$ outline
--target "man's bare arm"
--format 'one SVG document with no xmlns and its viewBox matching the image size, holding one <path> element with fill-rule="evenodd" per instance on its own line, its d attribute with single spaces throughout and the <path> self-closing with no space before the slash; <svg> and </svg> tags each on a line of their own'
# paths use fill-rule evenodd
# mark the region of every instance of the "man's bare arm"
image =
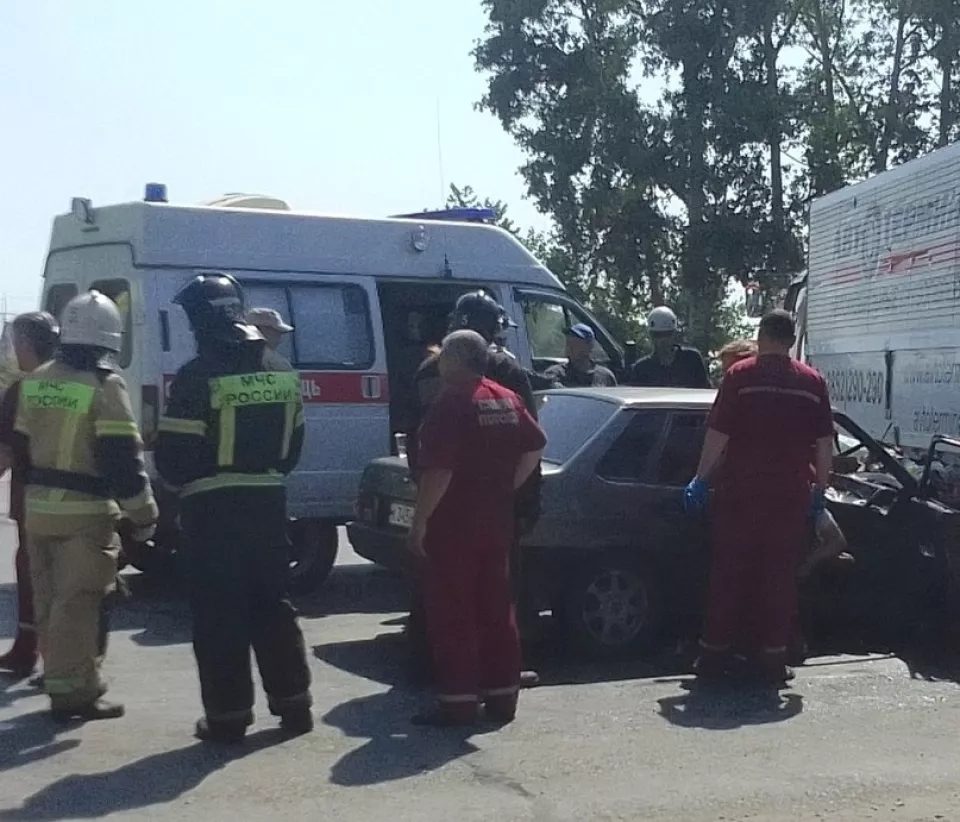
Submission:
<svg viewBox="0 0 960 822">
<path fill-rule="evenodd" d="M 430 469 L 423 472 L 419 479 L 417 500 L 413 526 L 414 530 L 423 529 L 438 506 L 449 487 L 453 474 L 451 470 Z"/>
<path fill-rule="evenodd" d="M 519 489 L 534 472 L 541 459 L 543 449 L 537 451 L 524 453 L 520 458 L 516 471 L 514 481 L 514 490 Z"/>
<path fill-rule="evenodd" d="M 707 481 L 722 460 L 730 436 L 711 428 L 708 428 L 705 439 L 696 476 Z"/>
<path fill-rule="evenodd" d="M 833 438 L 828 436 L 818 439 L 816 443 L 815 469 L 816 485 L 822 489 L 826 489 L 829 484 L 833 461 Z"/>
</svg>

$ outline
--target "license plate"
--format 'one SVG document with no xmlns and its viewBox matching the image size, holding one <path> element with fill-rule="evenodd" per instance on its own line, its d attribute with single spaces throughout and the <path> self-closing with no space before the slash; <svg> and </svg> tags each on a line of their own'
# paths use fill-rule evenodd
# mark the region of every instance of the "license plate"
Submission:
<svg viewBox="0 0 960 822">
<path fill-rule="evenodd" d="M 400 503 L 391 503 L 388 516 L 388 522 L 390 525 L 408 529 L 412 526 L 415 512 L 415 507 Z"/>
</svg>

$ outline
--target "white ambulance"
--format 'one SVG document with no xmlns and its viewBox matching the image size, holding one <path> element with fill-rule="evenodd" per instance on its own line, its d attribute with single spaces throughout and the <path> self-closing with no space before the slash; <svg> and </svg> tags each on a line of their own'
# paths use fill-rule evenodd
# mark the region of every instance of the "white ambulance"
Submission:
<svg viewBox="0 0 960 822">
<path fill-rule="evenodd" d="M 99 207 L 80 197 L 73 200 L 70 213 L 55 218 L 44 274 L 42 307 L 57 316 L 67 301 L 83 290 L 95 287 L 115 300 L 125 316 L 126 330 L 120 361 L 149 450 L 152 444 L 165 393 L 177 369 L 194 354 L 194 342 L 184 315 L 171 299 L 188 280 L 203 272 L 229 272 L 244 285 L 247 307 L 275 308 L 295 329 L 279 350 L 301 373 L 308 428 L 302 462 L 288 484 L 295 547 L 294 582 L 303 590 L 326 577 L 337 550 L 336 526 L 352 518 L 360 476 L 369 460 L 392 453 L 392 432 L 402 429 L 403 406 L 412 399 L 413 375 L 429 344 L 440 341 L 454 300 L 468 289 L 482 287 L 492 293 L 518 322 L 506 344 L 525 366 L 539 371 L 564 358 L 564 328 L 581 321 L 597 331 L 596 358 L 619 373 L 625 353 L 592 316 L 566 293 L 561 283 L 510 234 L 487 223 L 492 215 L 475 209 L 407 215 L 403 218 L 367 219 L 296 212 L 276 198 L 233 195 L 203 206 L 169 204 L 164 186 L 149 183 L 144 201 Z M 149 557 L 131 545 L 129 554 L 134 564 L 145 565 Z M 163 527 L 160 540 L 172 546 L 175 529 Z"/>
<path fill-rule="evenodd" d="M 790 287 L 786 305 L 795 312 L 800 333 L 798 353 L 821 371 L 829 382 L 833 403 L 859 422 L 877 439 L 901 445 L 906 454 L 920 461 L 935 434 L 960 437 L 960 146 L 959 142 L 818 199 L 810 205 L 809 270 Z"/>
</svg>

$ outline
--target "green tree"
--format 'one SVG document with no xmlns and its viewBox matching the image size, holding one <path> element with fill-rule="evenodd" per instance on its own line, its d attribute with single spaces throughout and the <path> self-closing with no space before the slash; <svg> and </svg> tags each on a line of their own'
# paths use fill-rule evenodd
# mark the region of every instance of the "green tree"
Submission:
<svg viewBox="0 0 960 822">
<path fill-rule="evenodd" d="M 935 62 L 937 72 L 938 98 L 936 109 L 936 146 L 941 147 L 960 137 L 960 0 L 916 0 L 917 10 L 929 42 L 930 53 Z"/>
</svg>

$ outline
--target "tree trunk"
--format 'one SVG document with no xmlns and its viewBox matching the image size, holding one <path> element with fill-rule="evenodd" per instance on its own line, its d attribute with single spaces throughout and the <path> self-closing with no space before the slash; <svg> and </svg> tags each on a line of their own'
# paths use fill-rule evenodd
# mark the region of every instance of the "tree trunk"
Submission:
<svg viewBox="0 0 960 822">
<path fill-rule="evenodd" d="M 782 274 L 786 243 L 786 229 L 784 215 L 784 191 L 782 161 L 782 128 L 780 122 L 780 99 L 778 73 L 778 63 L 779 51 L 774 39 L 774 28 L 777 10 L 775 4 L 769 0 L 764 21 L 763 41 L 766 88 L 770 118 L 767 138 L 770 156 L 771 192 L 771 215 L 774 231 L 773 268 L 777 274 Z"/>
<path fill-rule="evenodd" d="M 843 176 L 840 168 L 838 116 L 836 98 L 836 85 L 835 70 L 831 45 L 831 32 L 829 28 L 822 0 L 814 0 L 811 4 L 813 16 L 813 34 L 823 74 L 824 92 L 824 100 L 826 113 L 823 135 L 824 168 L 818 170 L 817 179 L 812 180 L 814 194 L 823 194 L 838 188 L 843 183 Z"/>
<path fill-rule="evenodd" d="M 884 125 L 874 164 L 874 172 L 880 172 L 886 170 L 889 162 L 889 154 L 899 120 L 899 98 L 905 40 L 905 35 L 908 10 L 901 5 L 898 9 L 897 29 L 893 60 L 890 79 L 889 94 L 884 119 Z"/>
<path fill-rule="evenodd" d="M 704 234 L 706 226 L 706 185 L 707 181 L 705 120 L 706 114 L 705 93 L 698 63 L 686 63 L 683 69 L 683 91 L 688 139 L 687 144 L 689 152 L 687 185 L 685 203 L 687 210 L 688 224 L 683 243 L 681 266 L 681 278 L 689 305 L 687 321 L 688 341 L 703 351 L 708 348 L 714 304 L 709 285 L 711 277 L 707 268 L 706 245 Z"/>
<path fill-rule="evenodd" d="M 939 48 L 939 54 L 938 58 L 942 76 L 939 103 L 940 108 L 939 131 L 937 146 L 942 147 L 947 145 L 951 141 L 951 137 L 956 120 L 956 115 L 954 97 L 956 92 L 952 80 L 957 59 L 957 49 L 960 45 L 957 36 L 957 25 L 955 21 L 945 16 L 942 22 L 942 36 Z"/>
</svg>

